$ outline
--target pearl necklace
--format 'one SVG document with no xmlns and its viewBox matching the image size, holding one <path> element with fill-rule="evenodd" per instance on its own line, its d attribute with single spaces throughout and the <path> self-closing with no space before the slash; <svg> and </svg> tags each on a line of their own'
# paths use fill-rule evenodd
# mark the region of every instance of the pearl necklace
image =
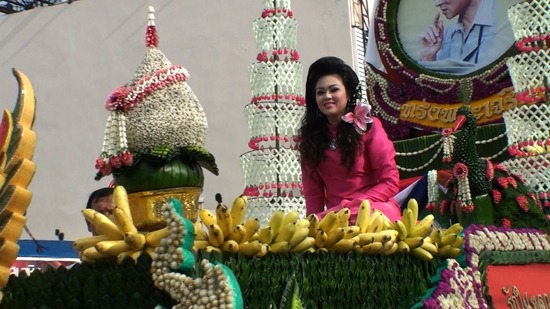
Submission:
<svg viewBox="0 0 550 309">
<path fill-rule="evenodd" d="M 331 151 L 335 151 L 337 148 L 337 140 L 336 138 L 332 138 L 331 141 L 330 145 L 329 143 L 329 148 Z"/>
</svg>

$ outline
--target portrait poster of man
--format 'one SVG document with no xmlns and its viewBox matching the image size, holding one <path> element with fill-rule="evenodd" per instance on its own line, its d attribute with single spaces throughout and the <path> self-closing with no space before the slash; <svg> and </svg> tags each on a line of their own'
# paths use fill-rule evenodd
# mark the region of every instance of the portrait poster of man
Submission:
<svg viewBox="0 0 550 309">
<path fill-rule="evenodd" d="M 497 59 L 514 44 L 515 40 L 507 13 L 508 7 L 523 1 L 513 0 L 401 0 L 398 8 L 397 25 L 400 41 L 405 52 L 420 65 L 429 70 L 440 73 L 462 75 L 481 69 Z"/>
</svg>

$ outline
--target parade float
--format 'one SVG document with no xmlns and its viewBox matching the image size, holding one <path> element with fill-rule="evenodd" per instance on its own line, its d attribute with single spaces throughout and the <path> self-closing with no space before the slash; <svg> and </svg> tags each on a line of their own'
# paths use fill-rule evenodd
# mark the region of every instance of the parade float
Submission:
<svg viewBox="0 0 550 309">
<path fill-rule="evenodd" d="M 214 210 L 198 209 L 195 194 L 177 190 L 200 190 L 202 167 L 217 173 L 213 157 L 204 148 L 206 116 L 185 80 L 190 76 L 182 66 L 173 66 L 158 49 L 154 17 L 150 10 L 146 38 L 147 52 L 131 83 L 115 90 L 105 104 L 110 113 L 103 150 L 96 163 L 99 178 L 112 173 L 115 180 L 113 217 L 90 210 L 83 211 L 84 216 L 101 234 L 76 240 L 73 245 L 83 261 L 76 265 L 8 277 L 7 269 L 18 253 L 15 243 L 20 236 L 29 199 L 10 199 L 10 192 L 25 190 L 33 175 L 28 168 L 23 178 L 14 177 L 18 167 L 31 160 L 34 145 L 32 88 L 25 76 L 14 70 L 23 88 L 13 113 L 5 112 L 2 124 L 4 174 L 0 219 L 2 308 L 494 308 L 550 308 L 550 287 L 545 279 L 550 272 L 550 247 L 546 174 L 539 175 L 534 171 L 545 171 L 548 152 L 547 67 L 548 4 L 544 0 L 516 3 L 509 12 L 517 42 L 486 67 L 461 76 L 431 73 L 414 62 L 399 45 L 396 19 L 400 1 L 380 0 L 377 10 L 375 33 L 378 50 L 386 66 L 385 73 L 367 67 L 367 95 L 375 111 L 387 124 L 395 145 L 402 179 L 428 174 L 427 204 L 407 198 L 401 219 L 391 223 L 381 211 L 371 211 L 368 199 L 362 202 L 355 225 L 349 225 L 349 208 L 320 217 L 303 214 L 301 198 L 294 139 L 302 97 L 298 86 L 302 68 L 296 50 L 296 23 L 289 1 L 264 1 L 264 10 L 254 26 L 259 51 L 257 61 L 249 70 L 253 100 L 245 109 L 249 125 L 252 151 L 242 156 L 245 191 L 226 206 L 220 198 Z M 174 126 L 174 114 L 185 118 L 187 127 Z M 263 171 L 256 168 L 267 159 L 274 164 Z M 260 128 L 263 122 L 275 124 Z"/>
</svg>

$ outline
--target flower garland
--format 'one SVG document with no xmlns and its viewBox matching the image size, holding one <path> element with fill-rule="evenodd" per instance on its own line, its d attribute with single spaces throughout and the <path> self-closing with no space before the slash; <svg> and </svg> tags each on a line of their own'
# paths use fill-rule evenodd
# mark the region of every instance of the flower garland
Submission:
<svg viewBox="0 0 550 309">
<path fill-rule="evenodd" d="M 120 111 L 127 112 L 129 110 L 143 99 L 155 91 L 168 86 L 182 81 L 186 81 L 189 77 L 188 71 L 184 68 L 180 66 L 173 66 L 161 69 L 157 71 L 150 76 L 145 76 L 133 85 L 130 89 L 126 89 L 126 85 L 116 88 L 108 97 L 105 104 L 105 108 L 110 111 Z"/>
<path fill-rule="evenodd" d="M 452 173 L 453 171 L 453 176 L 457 179 L 458 183 L 458 190 L 457 199 L 458 205 L 463 212 L 469 213 L 473 212 L 474 206 L 471 198 L 469 182 L 468 177 L 468 168 L 465 164 L 461 163 L 457 163 L 453 168 Z"/>
<path fill-rule="evenodd" d="M 435 210 L 436 204 L 436 202 L 439 198 L 439 184 L 437 180 L 437 170 L 430 170 L 428 173 L 427 177 L 428 191 L 428 203 L 426 207 L 427 210 L 431 212 Z"/>
<path fill-rule="evenodd" d="M 453 130 L 454 129 L 448 128 L 447 128 L 442 131 L 443 139 L 443 163 L 447 163 L 447 164 L 451 162 L 452 157 L 451 157 L 454 150 L 454 143 L 456 138 L 453 134 L 452 136 Z"/>
</svg>

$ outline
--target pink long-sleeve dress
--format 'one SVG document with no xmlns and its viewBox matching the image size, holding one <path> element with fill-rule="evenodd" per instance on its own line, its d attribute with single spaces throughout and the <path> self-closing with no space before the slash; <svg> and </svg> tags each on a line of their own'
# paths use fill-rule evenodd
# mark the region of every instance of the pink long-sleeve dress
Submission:
<svg viewBox="0 0 550 309">
<path fill-rule="evenodd" d="M 348 174 L 345 167 L 341 163 L 341 154 L 338 148 L 334 151 L 327 148 L 325 152 L 325 158 L 313 171 L 313 165 L 302 161 L 302 178 L 307 214 L 316 213 L 320 218 L 330 211 L 337 211 L 344 207 L 351 209 L 350 223 L 354 224 L 358 212 L 360 203 L 365 199 L 370 200 L 371 209 L 380 209 L 392 222 L 401 218 L 401 211 L 394 197 L 399 191 L 399 174 L 395 161 L 395 150 L 379 120 L 374 117 L 372 125 L 361 138 L 360 154 Z M 327 124 L 331 138 L 336 138 L 337 129 Z"/>
</svg>

